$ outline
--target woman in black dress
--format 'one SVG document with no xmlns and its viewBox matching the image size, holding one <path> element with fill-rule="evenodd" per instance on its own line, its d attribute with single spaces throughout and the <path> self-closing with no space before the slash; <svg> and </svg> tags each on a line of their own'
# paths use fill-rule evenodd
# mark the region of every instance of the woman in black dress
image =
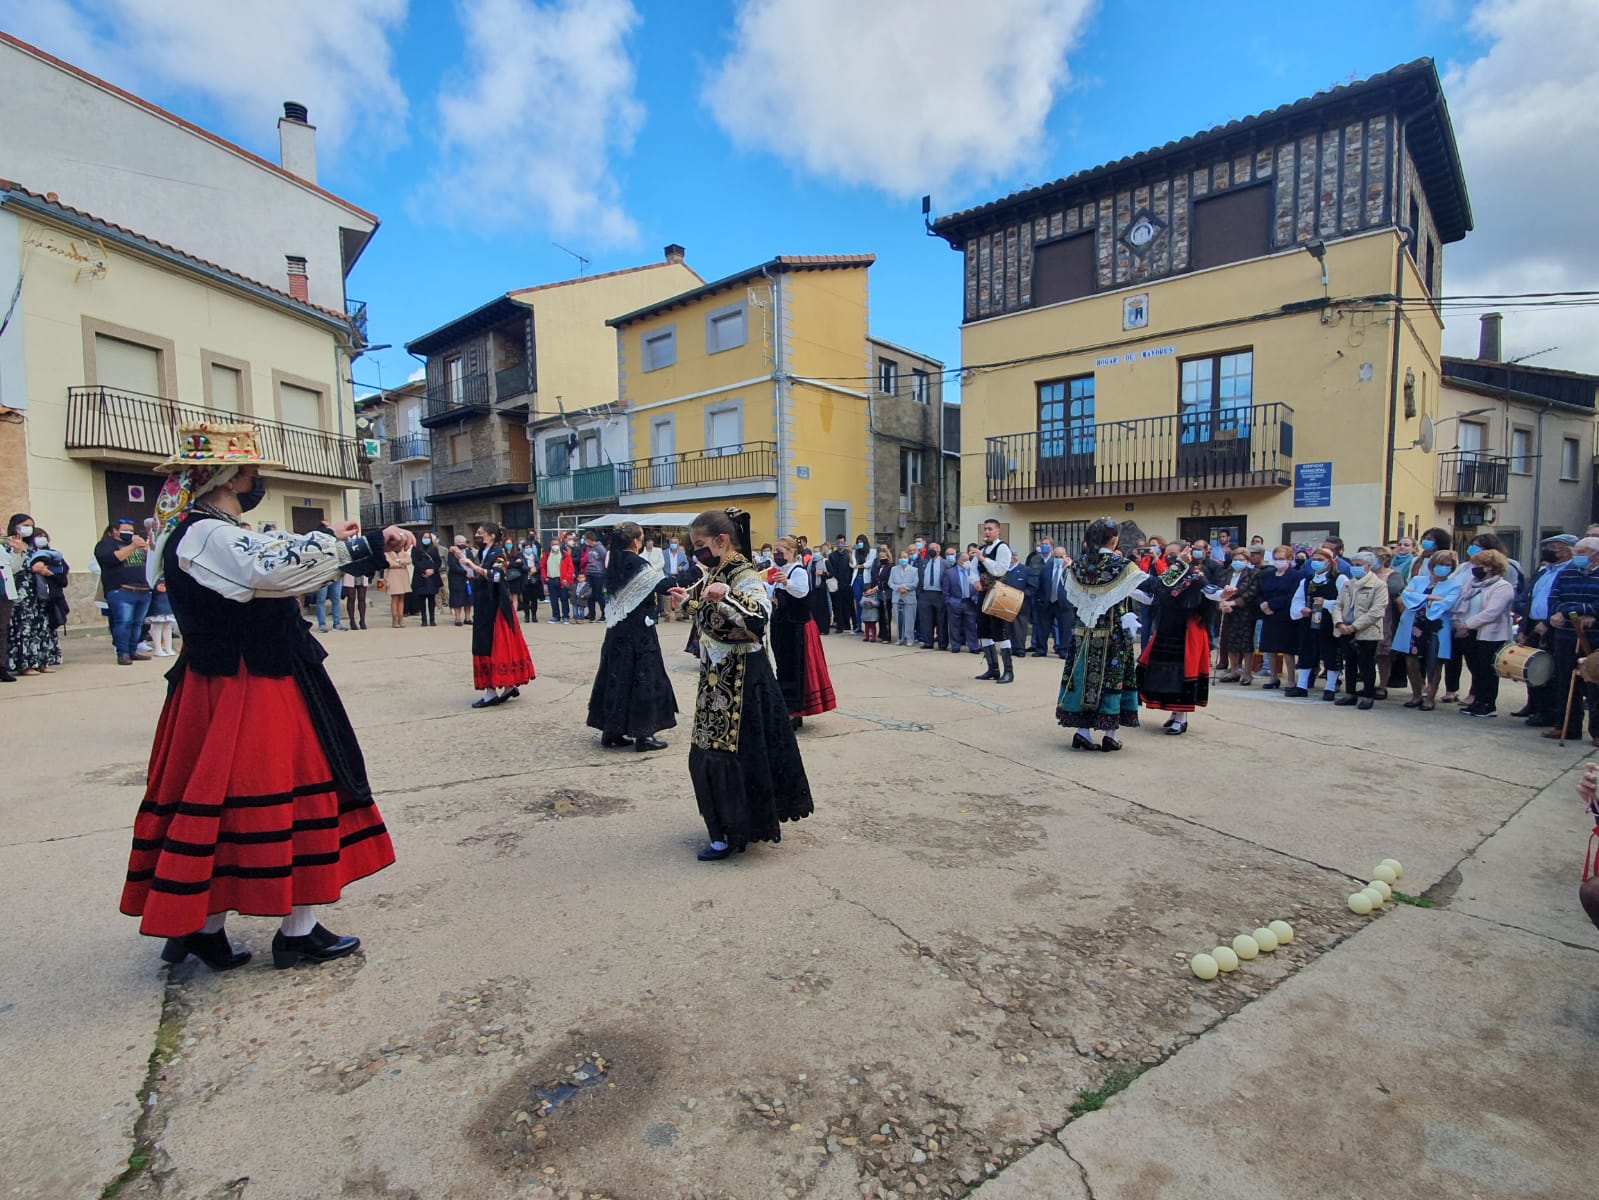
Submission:
<svg viewBox="0 0 1599 1200">
<path fill-rule="evenodd" d="M 794 727 L 802 727 L 804 716 L 822 714 L 837 707 L 817 627 L 808 604 L 809 582 L 804 566 L 796 561 L 797 545 L 793 538 L 778 539 L 773 554 L 774 565 L 768 573 L 768 581 L 773 587 L 773 609 L 769 633 L 778 680 Z"/>
<path fill-rule="evenodd" d="M 735 510 L 710 510 L 697 517 L 689 531 L 703 575 L 690 588 L 673 588 L 671 594 L 686 604 L 698 636 L 700 665 L 689 772 L 710 841 L 698 856 L 701 861 L 718 861 L 756 841 L 781 841 L 780 823 L 810 816 L 814 808 L 809 785 L 785 704 L 764 645 L 772 604 L 762 576 L 751 565 L 748 514 Z"/>
<path fill-rule="evenodd" d="M 456 534 L 446 564 L 448 588 L 448 603 L 454 618 L 454 625 L 459 626 L 472 618 L 473 598 L 469 580 L 471 563 L 475 561 L 475 556 L 464 534 Z"/>
<path fill-rule="evenodd" d="M 486 522 L 476 530 L 482 547 L 476 559 L 458 545 L 451 555 L 471 575 L 473 588 L 473 619 L 472 654 L 474 688 L 483 693 L 471 706 L 478 709 L 496 706 L 520 695 L 520 685 L 536 678 L 526 641 L 515 618 L 510 573 L 515 569 L 501 542 L 503 534 L 498 523 Z"/>
<path fill-rule="evenodd" d="M 618 747 L 632 744 L 638 753 L 662 749 L 668 745 L 654 736 L 659 730 L 674 727 L 677 708 L 670 680 L 665 669 L 656 628 L 659 615 L 657 597 L 672 590 L 673 582 L 638 554 L 643 540 L 642 528 L 632 522 L 622 522 L 613 530 L 606 580 L 606 632 L 597 673 L 590 696 L 587 724 L 602 731 L 602 747 Z"/>
<path fill-rule="evenodd" d="M 425 533 L 412 552 L 412 593 L 417 599 L 417 605 L 423 626 L 436 626 L 436 598 L 441 588 L 442 560 L 435 538 L 431 533 Z"/>
</svg>

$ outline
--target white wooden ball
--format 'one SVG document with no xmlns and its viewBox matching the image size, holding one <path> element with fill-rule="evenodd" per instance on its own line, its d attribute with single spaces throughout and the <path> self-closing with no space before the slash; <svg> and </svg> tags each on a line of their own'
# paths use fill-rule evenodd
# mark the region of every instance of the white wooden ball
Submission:
<svg viewBox="0 0 1599 1200">
<path fill-rule="evenodd" d="M 1292 944 L 1294 938 L 1294 932 L 1292 927 L 1288 922 L 1279 919 L 1271 921 L 1267 927 L 1275 934 L 1280 945 Z"/>
<path fill-rule="evenodd" d="M 1220 971 L 1224 973 L 1229 973 L 1237 970 L 1239 963 L 1238 955 L 1228 946 L 1217 946 L 1211 952 L 1211 957 L 1215 960 Z"/>
<path fill-rule="evenodd" d="M 1380 864 L 1373 870 L 1373 875 L 1374 879 L 1380 880 L 1390 885 L 1397 881 L 1398 875 L 1391 866 L 1384 864 Z"/>
<path fill-rule="evenodd" d="M 1263 953 L 1272 953 L 1278 948 L 1279 940 L 1273 931 L 1267 927 L 1262 927 L 1254 930 L 1251 935 Z"/>
<path fill-rule="evenodd" d="M 1347 901 L 1349 909 L 1358 915 L 1365 915 L 1370 913 L 1373 907 L 1371 898 L 1368 893 L 1362 891 L 1351 894 Z"/>
<path fill-rule="evenodd" d="M 1240 934 L 1232 940 L 1232 949 L 1240 960 L 1247 961 L 1255 959 L 1260 951 L 1259 945 L 1252 936 L 1245 934 Z"/>
<path fill-rule="evenodd" d="M 1208 954 L 1200 953 L 1192 957 L 1191 964 L 1191 969 L 1194 975 L 1202 980 L 1211 980 L 1217 977 L 1219 965 L 1214 957 Z"/>
</svg>

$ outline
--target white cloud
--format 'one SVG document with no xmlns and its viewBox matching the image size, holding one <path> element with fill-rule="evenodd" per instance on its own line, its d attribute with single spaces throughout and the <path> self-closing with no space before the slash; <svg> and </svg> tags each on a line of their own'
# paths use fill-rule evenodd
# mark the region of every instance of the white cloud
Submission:
<svg viewBox="0 0 1599 1200">
<path fill-rule="evenodd" d="M 443 159 L 426 202 L 451 216 L 511 227 L 541 220 L 555 236 L 581 236 L 585 247 L 627 245 L 637 240 L 637 229 L 621 203 L 621 188 L 611 168 L 611 155 L 629 152 L 645 115 L 635 93 L 635 70 L 625 42 L 641 19 L 630 0 L 461 0 L 460 13 L 465 40 L 464 60 L 472 65 L 440 95 Z"/>
<path fill-rule="evenodd" d="M 383 148 L 404 138 L 407 100 L 393 72 L 391 39 L 406 20 L 407 0 L 277 0 L 272 4 L 228 4 L 207 0 L 34 0 L 7 19 L 9 32 L 139 95 L 173 90 L 203 96 L 225 112 L 238 139 L 276 160 L 276 120 L 286 99 L 305 103 L 318 130 L 319 154 L 333 156 L 345 142 L 358 138 Z"/>
<path fill-rule="evenodd" d="M 816 175 L 848 184 L 866 184 L 903 197 L 952 185 L 963 196 L 1043 156 L 1045 119 L 1071 77 L 1067 57 L 1087 23 L 1093 0 L 1012 0 L 983 6 L 979 16 L 967 0 L 739 0 L 730 52 L 706 83 L 703 99 L 718 122 L 740 146 L 766 150 Z"/>
<path fill-rule="evenodd" d="M 1445 85 L 1473 207 L 1476 230 L 1445 252 L 1445 295 L 1599 289 L 1599 242 L 1590 235 L 1591 213 L 1599 183 L 1599 6 L 1592 0 L 1485 0 L 1471 13 L 1470 30 L 1490 44 L 1483 56 L 1448 70 Z M 1557 345 L 1559 351 L 1532 360 L 1539 365 L 1599 373 L 1599 309 L 1507 310 L 1504 331 L 1507 358 Z M 1473 314 L 1456 314 L 1444 338 L 1447 352 L 1474 356 L 1479 331 Z"/>
</svg>

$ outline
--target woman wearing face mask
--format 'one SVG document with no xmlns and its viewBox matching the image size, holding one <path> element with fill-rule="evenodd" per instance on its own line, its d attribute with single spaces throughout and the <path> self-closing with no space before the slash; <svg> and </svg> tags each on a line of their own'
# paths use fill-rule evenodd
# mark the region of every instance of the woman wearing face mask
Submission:
<svg viewBox="0 0 1599 1200">
<path fill-rule="evenodd" d="M 1467 545 L 1464 557 L 1451 578 L 1460 585 L 1462 592 L 1461 601 L 1453 615 L 1455 655 L 1445 664 L 1442 703 L 1454 704 L 1459 700 L 1462 668 L 1474 662 L 1475 651 L 1471 643 L 1475 635 L 1463 619 L 1468 605 L 1474 608 L 1480 604 L 1474 584 L 1481 576 L 1474 575 L 1473 568 L 1482 552 L 1491 551 L 1504 555 L 1504 543 L 1493 533 L 1482 533 L 1475 536 Z M 1521 580 L 1519 566 L 1510 563 L 1502 573 L 1511 585 L 1513 595 L 1519 589 Z M 1477 697 L 1473 688 L 1473 694 L 1467 695 L 1464 702 L 1467 707 L 1475 706 Z M 1473 672 L 1473 681 L 1478 676 Z"/>
<path fill-rule="evenodd" d="M 13 514 L 7 531 L 13 580 L 17 595 L 11 606 L 8 659 L 3 665 L 8 673 L 26 675 L 48 673 L 62 661 L 58 634 L 50 619 L 50 568 L 46 562 L 33 560 L 38 550 L 35 537 L 49 537 L 37 529 L 32 518 L 26 514 Z"/>
<path fill-rule="evenodd" d="M 1119 524 L 1108 517 L 1091 522 L 1085 534 L 1083 554 L 1071 566 L 1063 588 L 1075 615 L 1073 645 L 1063 673 L 1057 699 L 1056 719 L 1061 726 L 1073 729 L 1072 750 L 1115 752 L 1123 748 L 1116 733 L 1139 724 L 1138 661 L 1140 620 L 1133 605 L 1150 600 L 1142 589 L 1151 578 L 1119 553 Z M 1097 747 L 1091 734 L 1096 729 L 1103 733 Z"/>
<path fill-rule="evenodd" d="M 386 558 L 387 565 L 384 574 L 384 590 L 391 602 L 391 628 L 403 628 L 405 623 L 405 598 L 411 589 L 412 557 L 411 547 L 400 551 L 388 552 Z"/>
<path fill-rule="evenodd" d="M 1364 548 L 1352 557 L 1350 582 L 1339 594 L 1335 618 L 1335 632 L 1340 639 L 1340 655 L 1346 679 L 1346 694 L 1335 701 L 1338 706 L 1357 706 L 1363 711 L 1372 709 L 1376 698 L 1377 650 L 1383 636 L 1385 613 L 1388 606 L 1388 586 L 1377 570 L 1379 560 L 1377 552 Z"/>
<path fill-rule="evenodd" d="M 770 570 L 773 605 L 769 634 L 777 678 L 794 727 L 801 727 L 805 716 L 819 715 L 837 707 L 821 641 L 807 600 L 810 581 L 803 566 L 796 561 L 797 547 L 793 537 L 779 538 L 773 550 L 773 565 Z"/>
<path fill-rule="evenodd" d="M 893 594 L 889 582 L 895 563 L 894 558 L 887 545 L 879 543 L 870 578 L 870 589 L 875 593 L 878 615 L 877 629 L 873 640 L 884 643 L 892 643 L 893 617 Z"/>
<path fill-rule="evenodd" d="M 851 570 L 850 586 L 853 594 L 855 611 L 859 613 L 866 588 L 869 586 L 869 581 L 875 556 L 865 533 L 858 535 L 850 558 Z M 867 631 L 868 622 L 861 617 L 857 622 L 856 633 L 864 633 L 868 640 L 874 640 L 874 635 Z"/>
<path fill-rule="evenodd" d="M 1310 559 L 1308 573 L 1303 574 L 1290 607 L 1291 616 L 1302 622 L 1300 649 L 1296 662 L 1296 685 L 1284 690 L 1284 697 L 1306 697 L 1313 682 L 1322 668 L 1326 669 L 1326 686 L 1321 697 L 1325 701 L 1336 701 L 1341 666 L 1340 643 L 1335 627 L 1338 600 L 1349 581 L 1336 570 L 1336 559 L 1332 549 L 1315 550 Z"/>
<path fill-rule="evenodd" d="M 749 514 L 734 510 L 704 512 L 695 519 L 689 533 L 702 574 L 692 586 L 672 589 L 672 594 L 686 605 L 696 630 L 700 663 L 689 771 L 709 842 L 698 854 L 700 861 L 718 861 L 756 841 L 780 842 L 782 822 L 802 819 L 813 812 L 813 800 L 787 709 L 764 646 L 773 607 L 762 578 L 749 563 Z"/>
<path fill-rule="evenodd" d="M 161 530 L 146 571 L 151 584 L 164 580 L 185 636 L 155 735 L 145 793 L 136 818 L 121 911 L 141 918 L 140 933 L 168 939 L 160 957 L 174 964 L 194 954 L 214 970 L 228 970 L 249 961 L 250 953 L 233 951 L 223 925 L 229 911 L 283 918 L 272 944 L 273 963 L 279 968 L 340 958 L 360 947 L 357 938 L 337 936 L 318 923 L 314 907 L 338 900 L 344 887 L 393 863 L 393 848 L 371 794 L 358 741 L 322 663 L 326 655 L 300 614 L 298 597 L 314 592 L 343 571 L 368 573 L 382 568 L 382 547 L 407 548 L 413 537 L 395 526 L 365 538 L 354 521 L 335 521 L 330 531 L 253 533 L 241 528 L 264 461 L 254 426 L 187 425 L 180 430 L 183 449 L 163 468 L 170 473 L 155 507 Z"/>
<path fill-rule="evenodd" d="M 1262 573 L 1259 583 L 1258 604 L 1262 619 L 1259 648 L 1266 660 L 1270 676 L 1263 689 L 1277 689 L 1283 686 L 1282 680 L 1287 677 L 1291 687 L 1294 682 L 1295 657 L 1302 637 L 1301 624 L 1290 611 L 1303 573 L 1294 565 L 1293 550 L 1284 544 L 1273 549 L 1270 566 Z"/>
<path fill-rule="evenodd" d="M 455 534 L 446 562 L 446 577 L 448 585 L 448 601 L 456 627 L 473 620 L 473 601 L 469 563 L 477 558 L 464 534 Z M 458 555 L 457 551 L 463 552 L 465 557 Z"/>
<path fill-rule="evenodd" d="M 442 558 L 431 532 L 425 532 L 411 555 L 411 591 L 417 597 L 422 626 L 436 626 L 436 599 L 441 587 Z"/>
<path fill-rule="evenodd" d="M 1248 554 L 1242 549 L 1234 549 L 1229 558 L 1229 573 L 1222 592 L 1220 641 L 1226 673 L 1220 677 L 1220 682 L 1236 682 L 1243 686 L 1251 686 L 1253 670 L 1253 657 L 1260 585 L 1260 572 L 1251 566 Z"/>
<path fill-rule="evenodd" d="M 640 753 L 667 748 L 655 735 L 661 730 L 674 727 L 677 708 L 673 691 L 662 657 L 657 626 L 659 616 L 658 597 L 667 594 L 675 584 L 640 554 L 644 539 L 640 526 L 628 520 L 613 529 L 607 567 L 606 633 L 588 705 L 587 725 L 602 731 L 601 745 L 606 748 L 631 746 Z"/>
<path fill-rule="evenodd" d="M 1471 672 L 1473 702 L 1459 710 L 1466 716 L 1495 718 L 1499 678 L 1494 667 L 1494 659 L 1512 635 L 1511 611 L 1515 590 L 1508 573 L 1508 559 L 1496 549 L 1484 549 L 1472 558 L 1470 566 L 1472 577 L 1468 592 L 1456 607 L 1457 619 L 1468 639 L 1464 652 L 1470 655 L 1468 662 Z"/>
<path fill-rule="evenodd" d="M 1211 675 L 1210 612 L 1212 597 L 1220 592 L 1210 585 L 1203 566 L 1205 551 L 1183 546 L 1162 576 L 1150 582 L 1148 590 L 1154 594 L 1154 631 L 1140 658 L 1138 674 L 1139 701 L 1145 706 L 1171 713 L 1164 725 L 1167 734 L 1180 735 L 1187 731 L 1190 713 L 1207 705 Z"/>
<path fill-rule="evenodd" d="M 1406 655 L 1406 667 L 1412 696 L 1405 706 L 1432 712 L 1443 665 L 1453 654 L 1451 614 L 1460 597 L 1461 587 L 1450 578 L 1458 564 L 1457 556 L 1450 550 L 1429 551 L 1428 575 L 1415 577 L 1402 593 L 1403 610 L 1393 642 L 1393 651 Z"/>
<path fill-rule="evenodd" d="M 1416 557 L 1411 566 L 1409 578 L 1413 580 L 1420 577 L 1432 578 L 1429 559 L 1433 553 L 1450 549 L 1452 542 L 1452 536 L 1448 530 L 1435 527 L 1424 532 L 1417 544 L 1418 550 Z"/>
<path fill-rule="evenodd" d="M 470 557 L 459 547 L 452 553 L 472 577 L 474 603 L 472 646 L 473 686 L 482 694 L 471 706 L 478 709 L 496 706 L 520 696 L 520 685 L 536 678 L 525 637 L 517 622 L 510 576 L 512 569 L 506 547 L 502 544 L 503 530 L 496 522 L 484 522 L 475 533 L 481 552 Z"/>
<path fill-rule="evenodd" d="M 898 630 L 898 646 L 908 646 L 915 627 L 917 601 L 916 590 L 918 582 L 918 574 L 908 555 L 901 553 L 889 575 L 889 594 L 892 598 L 894 613 L 894 623 Z"/>
</svg>

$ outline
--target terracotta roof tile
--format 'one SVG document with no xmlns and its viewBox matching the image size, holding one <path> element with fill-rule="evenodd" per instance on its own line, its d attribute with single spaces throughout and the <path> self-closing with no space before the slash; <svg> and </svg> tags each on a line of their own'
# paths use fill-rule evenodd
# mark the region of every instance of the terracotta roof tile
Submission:
<svg viewBox="0 0 1599 1200">
<path fill-rule="evenodd" d="M 682 265 L 697 279 L 703 283 L 703 278 L 684 262 L 674 263 L 662 261 L 571 279 L 551 282 L 513 290 L 506 294 L 513 299 L 529 294 L 578 283 L 582 283 L 628 275 L 645 271 L 658 269 L 673 265 Z"/>
<path fill-rule="evenodd" d="M 668 310 L 741 283 L 769 270 L 827 270 L 870 267 L 877 261 L 874 254 L 859 255 L 837 255 L 779 256 L 736 273 L 607 321 L 608 326 L 619 327 L 655 313 Z"/>
</svg>

